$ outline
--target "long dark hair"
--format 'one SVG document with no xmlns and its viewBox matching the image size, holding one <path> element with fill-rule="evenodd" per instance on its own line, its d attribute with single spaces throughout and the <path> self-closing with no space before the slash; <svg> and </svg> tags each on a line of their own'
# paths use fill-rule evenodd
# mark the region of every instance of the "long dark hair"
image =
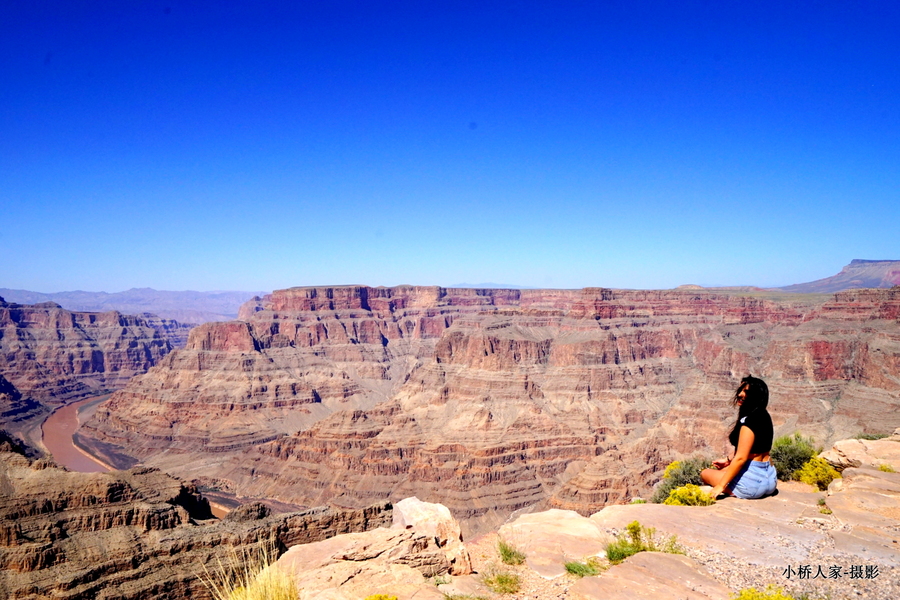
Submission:
<svg viewBox="0 0 900 600">
<path fill-rule="evenodd" d="M 761 379 L 749 375 L 741 379 L 740 384 L 736 390 L 732 400 L 732 405 L 737 405 L 740 400 L 739 395 L 742 390 L 746 390 L 746 395 L 739 409 L 738 417 L 732 430 L 732 434 L 739 429 L 741 425 L 740 420 L 744 417 L 756 411 L 761 409 L 765 411 L 768 403 L 769 395 L 767 384 Z"/>
</svg>

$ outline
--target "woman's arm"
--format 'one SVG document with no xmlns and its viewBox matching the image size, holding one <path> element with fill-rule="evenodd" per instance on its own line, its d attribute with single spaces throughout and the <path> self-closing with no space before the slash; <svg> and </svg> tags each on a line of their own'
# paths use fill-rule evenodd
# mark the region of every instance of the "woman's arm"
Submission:
<svg viewBox="0 0 900 600">
<path fill-rule="evenodd" d="M 709 493 L 714 498 L 723 493 L 725 488 L 740 471 L 749 458 L 750 453 L 755 439 L 755 435 L 751 429 L 745 425 L 740 428 L 738 444 L 733 458 L 730 463 L 722 472 L 720 483 Z"/>
</svg>

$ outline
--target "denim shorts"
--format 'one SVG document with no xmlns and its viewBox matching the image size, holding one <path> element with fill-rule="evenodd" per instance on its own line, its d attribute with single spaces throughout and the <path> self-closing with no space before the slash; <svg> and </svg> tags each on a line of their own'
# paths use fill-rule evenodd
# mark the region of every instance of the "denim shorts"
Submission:
<svg viewBox="0 0 900 600">
<path fill-rule="evenodd" d="M 764 497 L 774 492 L 777 484 L 776 469 L 771 463 L 751 460 L 738 474 L 731 482 L 729 486 L 733 495 L 742 499 L 755 499 Z"/>
</svg>

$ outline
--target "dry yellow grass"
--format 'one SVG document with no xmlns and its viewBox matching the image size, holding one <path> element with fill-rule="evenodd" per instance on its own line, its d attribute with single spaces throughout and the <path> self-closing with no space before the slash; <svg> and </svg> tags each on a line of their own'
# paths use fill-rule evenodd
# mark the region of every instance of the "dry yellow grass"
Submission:
<svg viewBox="0 0 900 600">
<path fill-rule="evenodd" d="M 215 600 L 298 600 L 298 592 L 294 578 L 273 566 L 277 558 L 274 542 L 267 542 L 251 548 L 235 549 L 225 561 L 220 561 L 211 572 L 205 565 L 201 579 Z"/>
</svg>

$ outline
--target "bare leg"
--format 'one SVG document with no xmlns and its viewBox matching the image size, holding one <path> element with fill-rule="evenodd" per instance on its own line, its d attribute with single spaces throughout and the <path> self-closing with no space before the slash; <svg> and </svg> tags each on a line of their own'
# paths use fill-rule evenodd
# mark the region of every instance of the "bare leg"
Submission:
<svg viewBox="0 0 900 600">
<path fill-rule="evenodd" d="M 720 484 L 724 474 L 724 472 L 717 469 L 703 469 L 700 474 L 702 479 L 705 483 L 714 487 Z"/>
</svg>

